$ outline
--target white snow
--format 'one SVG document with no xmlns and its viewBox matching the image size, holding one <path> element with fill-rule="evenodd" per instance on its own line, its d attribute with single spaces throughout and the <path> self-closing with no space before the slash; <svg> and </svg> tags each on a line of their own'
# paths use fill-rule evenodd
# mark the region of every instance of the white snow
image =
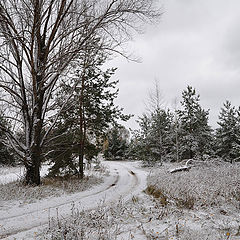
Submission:
<svg viewBox="0 0 240 240">
<path fill-rule="evenodd" d="M 126 200 L 137 194 L 146 188 L 146 179 L 147 173 L 141 169 L 133 167 L 134 163 L 105 162 L 109 169 L 111 174 L 105 179 L 104 183 L 88 191 L 46 199 L 44 199 L 38 202 L 19 207 L 18 202 L 4 202 L 4 208 L 0 208 L 0 239 L 9 235 L 8 239 L 32 239 L 38 227 L 45 226 L 48 224 L 49 218 L 55 218 L 59 216 L 66 216 L 71 213 L 71 211 L 73 204 L 78 208 L 91 209 L 97 207 L 100 202 L 103 202 L 110 205 L 116 202 L 120 199 Z"/>
<path fill-rule="evenodd" d="M 20 180 L 24 175 L 24 171 L 25 171 L 23 166 L 11 167 L 2 167 L 4 166 L 0 167 L 0 184 L 4 184 L 18 180 Z M 49 165 L 43 165 L 41 168 L 40 174 L 42 177 L 46 175 L 48 173 Z"/>
<path fill-rule="evenodd" d="M 169 185 L 173 190 L 176 182 L 170 183 L 170 178 L 174 178 L 178 175 L 189 177 L 196 176 L 197 171 L 187 173 L 181 172 L 174 175 L 168 172 L 169 168 L 173 165 L 167 165 L 160 171 L 153 171 L 150 169 L 142 169 L 137 162 L 103 162 L 109 169 L 110 175 L 106 176 L 103 183 L 87 191 L 50 198 L 33 203 L 19 206 L 18 201 L 6 202 L 0 203 L 5 206 L 0 208 L 0 239 L 43 239 L 39 233 L 51 223 L 51 219 L 55 219 L 55 223 L 64 224 L 64 222 L 74 224 L 73 209 L 78 210 L 87 210 L 83 215 L 79 215 L 83 222 L 89 220 L 89 224 L 95 221 L 102 229 L 102 233 L 108 234 L 103 239 L 111 239 L 126 240 L 130 239 L 143 240 L 165 239 L 180 240 L 214 240 L 227 239 L 236 240 L 240 239 L 240 213 L 239 208 L 234 212 L 232 206 L 227 203 L 221 206 L 210 206 L 206 208 L 186 209 L 182 208 L 178 208 L 173 204 L 163 205 L 160 200 L 147 195 L 143 191 L 147 185 L 147 174 L 151 172 L 150 180 L 159 179 L 158 183 Z M 90 235 L 85 239 L 95 240 L 93 230 Z M 52 224 L 51 225 L 52 232 L 57 231 Z M 71 229 L 79 227 L 79 226 L 70 225 Z M 109 234 L 113 234 L 112 237 L 108 238 Z M 94 216 L 94 220 L 89 218 Z M 187 181 L 186 184 L 193 181 Z M 220 185 L 216 184 L 216 188 Z"/>
</svg>

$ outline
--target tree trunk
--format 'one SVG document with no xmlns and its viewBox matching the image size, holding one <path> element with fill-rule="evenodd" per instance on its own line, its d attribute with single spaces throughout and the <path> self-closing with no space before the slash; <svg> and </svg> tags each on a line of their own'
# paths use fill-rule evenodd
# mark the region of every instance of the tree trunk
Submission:
<svg viewBox="0 0 240 240">
<path fill-rule="evenodd" d="M 190 145 L 189 154 L 189 159 L 193 159 L 193 154 L 192 147 Z"/>
<path fill-rule="evenodd" d="M 28 185 L 40 185 L 41 181 L 40 180 L 40 164 L 37 163 L 37 161 L 31 165 L 27 166 L 26 165 L 26 170 L 25 183 Z"/>
<path fill-rule="evenodd" d="M 79 110 L 80 120 L 79 126 L 80 134 L 79 151 L 79 172 L 78 174 L 80 179 L 82 179 L 84 176 L 84 172 L 83 161 L 84 157 L 85 143 L 86 133 L 84 121 L 84 112 L 83 107 L 82 100 L 80 97 L 80 112 Z"/>
<path fill-rule="evenodd" d="M 179 160 L 179 147 L 178 134 L 176 129 L 175 133 L 175 137 L 176 147 L 176 161 L 178 164 Z"/>
<path fill-rule="evenodd" d="M 41 158 L 41 154 L 40 147 L 36 148 L 35 149 L 35 153 L 32 154 L 28 157 L 30 161 L 27 161 L 27 164 L 25 165 L 26 169 L 25 182 L 27 185 L 39 185 L 41 184 L 40 177 L 40 172 Z"/>
<path fill-rule="evenodd" d="M 78 175 L 81 180 L 84 176 L 84 169 L 83 164 L 84 150 L 83 152 L 84 145 L 81 143 L 79 147 L 79 171 Z"/>
<path fill-rule="evenodd" d="M 41 137 L 43 125 L 43 122 L 41 118 L 42 113 L 43 99 L 43 94 L 41 93 L 40 92 L 38 97 L 36 97 L 35 104 L 33 121 L 31 125 L 31 133 L 27 135 L 29 136 L 28 142 L 30 143 L 29 146 L 28 152 L 26 157 L 26 161 L 25 165 L 26 169 L 26 175 L 25 180 L 26 184 L 35 185 L 40 185 L 41 181 L 40 180 L 40 168 L 42 160 L 42 156 Z"/>
<path fill-rule="evenodd" d="M 84 105 L 84 98 L 85 80 L 85 75 L 84 77 L 85 71 L 85 65 L 84 67 L 81 82 L 81 89 L 79 99 L 79 129 L 80 133 L 79 150 L 79 170 L 78 175 L 81 180 L 84 176 L 84 169 L 83 165 L 84 153 L 85 143 L 86 133 L 85 124 Z"/>
<path fill-rule="evenodd" d="M 41 116 L 42 112 L 43 100 L 43 94 L 38 94 L 40 95 L 36 100 L 36 105 L 34 109 L 35 111 L 32 126 L 31 134 L 28 134 L 29 138 L 28 141 L 30 144 L 28 151 L 28 155 L 26 157 L 26 165 L 25 163 L 26 169 L 26 184 L 40 185 L 41 181 L 40 180 L 40 168 L 42 160 L 42 153 L 41 140 L 42 128 L 43 126 Z"/>
<path fill-rule="evenodd" d="M 190 171 L 188 170 L 192 167 L 188 166 L 184 166 L 180 167 L 169 170 L 170 173 L 173 173 L 181 171 Z"/>
</svg>

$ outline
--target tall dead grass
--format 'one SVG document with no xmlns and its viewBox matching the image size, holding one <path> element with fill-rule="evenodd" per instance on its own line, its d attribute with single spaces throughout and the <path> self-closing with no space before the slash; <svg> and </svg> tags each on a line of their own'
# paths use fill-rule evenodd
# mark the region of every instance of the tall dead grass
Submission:
<svg viewBox="0 0 240 240">
<path fill-rule="evenodd" d="M 202 208 L 211 206 L 220 207 L 224 205 L 231 205 L 240 210 L 240 165 L 238 164 L 230 165 L 232 164 L 224 164 L 224 166 L 203 166 L 194 167 L 187 172 L 181 172 L 169 173 L 168 168 L 162 168 L 151 173 L 148 178 L 148 186 L 147 190 L 151 195 L 155 196 L 157 192 L 161 192 L 159 198 L 161 199 L 165 198 L 165 202 L 174 203 L 180 207 L 192 209 L 201 207 Z"/>
</svg>

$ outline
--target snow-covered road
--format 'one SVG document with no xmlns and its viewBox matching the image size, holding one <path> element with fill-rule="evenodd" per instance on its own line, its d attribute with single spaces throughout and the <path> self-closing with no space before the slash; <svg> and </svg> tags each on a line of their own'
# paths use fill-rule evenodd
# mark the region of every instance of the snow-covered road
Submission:
<svg viewBox="0 0 240 240">
<path fill-rule="evenodd" d="M 104 183 L 95 187 L 90 190 L 60 197 L 55 197 L 46 199 L 20 207 L 18 206 L 9 208 L 7 207 L 0 211 L 0 239 L 34 239 L 34 234 L 39 231 L 38 229 L 48 225 L 49 219 L 69 215 L 73 206 L 80 209 L 92 209 L 98 206 L 100 203 L 109 204 L 116 201 L 120 198 L 126 199 L 130 198 L 134 195 L 136 195 L 146 187 L 146 179 L 147 173 L 143 170 L 137 167 L 136 163 L 128 162 L 105 162 L 110 171 L 110 176 L 106 177 Z"/>
</svg>

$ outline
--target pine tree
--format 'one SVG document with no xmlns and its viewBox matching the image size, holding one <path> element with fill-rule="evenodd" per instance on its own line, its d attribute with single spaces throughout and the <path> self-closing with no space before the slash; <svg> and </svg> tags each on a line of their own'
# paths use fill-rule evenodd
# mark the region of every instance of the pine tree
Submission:
<svg viewBox="0 0 240 240">
<path fill-rule="evenodd" d="M 140 117 L 138 121 L 140 129 L 136 131 L 134 136 L 135 140 L 134 141 L 136 145 L 135 148 L 135 152 L 138 156 L 142 160 L 149 165 L 153 165 L 158 162 L 162 163 L 162 161 L 166 159 L 167 154 L 169 154 L 171 148 L 170 143 L 169 134 L 171 126 L 171 115 L 169 110 L 157 109 L 149 114 L 144 114 Z"/>
<path fill-rule="evenodd" d="M 59 96 L 57 99 L 57 105 L 60 109 L 65 100 L 61 97 L 72 92 L 72 83 L 78 82 L 78 84 L 75 88 L 71 98 L 59 117 L 55 129 L 51 138 L 54 139 L 53 144 L 60 143 L 60 148 L 50 155 L 50 156 L 56 164 L 52 167 L 60 170 L 59 165 L 62 168 L 67 168 L 71 167 L 73 173 L 78 173 L 82 179 L 83 175 L 83 159 L 96 156 L 101 149 L 100 147 L 102 139 L 104 139 L 104 134 L 107 130 L 110 124 L 114 122 L 118 119 L 124 120 L 128 120 L 131 116 L 122 114 L 122 109 L 117 106 L 115 106 L 114 101 L 118 95 L 118 90 L 116 87 L 119 81 L 110 81 L 117 68 L 108 69 L 105 71 L 102 70 L 102 66 L 106 59 L 102 53 L 93 54 L 93 52 L 85 55 L 86 58 L 83 65 L 77 66 L 72 78 L 68 81 L 63 82 L 60 88 Z M 59 136 L 59 130 L 62 135 L 56 140 L 53 135 L 55 130 L 57 136 Z M 63 160 L 57 157 L 61 153 L 65 160 Z"/>
<path fill-rule="evenodd" d="M 218 122 L 219 128 L 216 129 L 216 151 L 217 155 L 223 158 L 224 160 L 229 161 L 238 160 L 240 156 L 240 150 L 239 152 L 240 146 L 240 109 L 236 110 L 237 109 L 233 106 L 232 106 L 230 101 L 226 101 L 221 109 L 219 116 L 219 120 Z"/>
<path fill-rule="evenodd" d="M 153 142 L 152 152 L 156 154 L 156 158 L 162 163 L 166 159 L 167 153 L 168 155 L 171 148 L 170 135 L 170 134 L 172 118 L 172 115 L 169 110 L 157 109 L 156 111 L 151 114 L 152 124 L 151 128 L 152 144 Z"/>
<path fill-rule="evenodd" d="M 180 135 L 181 131 L 180 124 L 180 120 L 176 108 L 172 115 L 172 118 L 171 125 L 169 133 L 170 143 L 171 148 L 169 156 L 170 160 L 173 161 L 179 162 L 180 160 Z"/>
<path fill-rule="evenodd" d="M 104 152 L 104 157 L 108 160 L 124 160 L 127 158 L 128 146 L 128 142 L 129 134 L 128 130 L 124 127 L 119 125 L 115 125 L 114 127 L 110 129 L 107 135 L 107 139 L 108 145 Z"/>
<path fill-rule="evenodd" d="M 172 145 L 170 133 L 171 131 L 171 124 L 173 116 L 170 110 L 166 110 L 163 105 L 164 105 L 164 99 L 159 87 L 159 83 L 155 81 L 155 85 L 153 90 L 149 92 L 149 96 L 147 100 L 147 113 L 144 113 L 137 121 L 140 129 L 134 132 L 133 133 L 133 138 L 130 144 L 130 153 L 134 159 L 138 158 L 148 165 L 153 165 L 157 163 L 161 163 L 166 160 L 171 152 Z"/>
<path fill-rule="evenodd" d="M 200 105 L 200 95 L 196 94 L 196 90 L 190 86 L 188 86 L 187 89 L 182 92 L 182 96 L 183 100 L 181 102 L 182 110 L 178 110 L 178 114 L 180 119 L 180 144 L 181 146 L 180 151 L 180 155 L 182 159 L 186 158 L 191 159 L 195 157 L 201 157 L 205 154 L 211 154 L 211 144 L 212 138 L 210 125 L 209 127 L 208 123 L 208 119 L 209 111 L 204 110 Z"/>
<path fill-rule="evenodd" d="M 238 107 L 238 109 L 236 111 L 236 119 L 235 134 L 234 132 L 235 136 L 235 142 L 233 144 L 233 157 L 234 155 L 233 161 L 235 161 L 239 162 L 240 160 L 240 107 Z"/>
</svg>

